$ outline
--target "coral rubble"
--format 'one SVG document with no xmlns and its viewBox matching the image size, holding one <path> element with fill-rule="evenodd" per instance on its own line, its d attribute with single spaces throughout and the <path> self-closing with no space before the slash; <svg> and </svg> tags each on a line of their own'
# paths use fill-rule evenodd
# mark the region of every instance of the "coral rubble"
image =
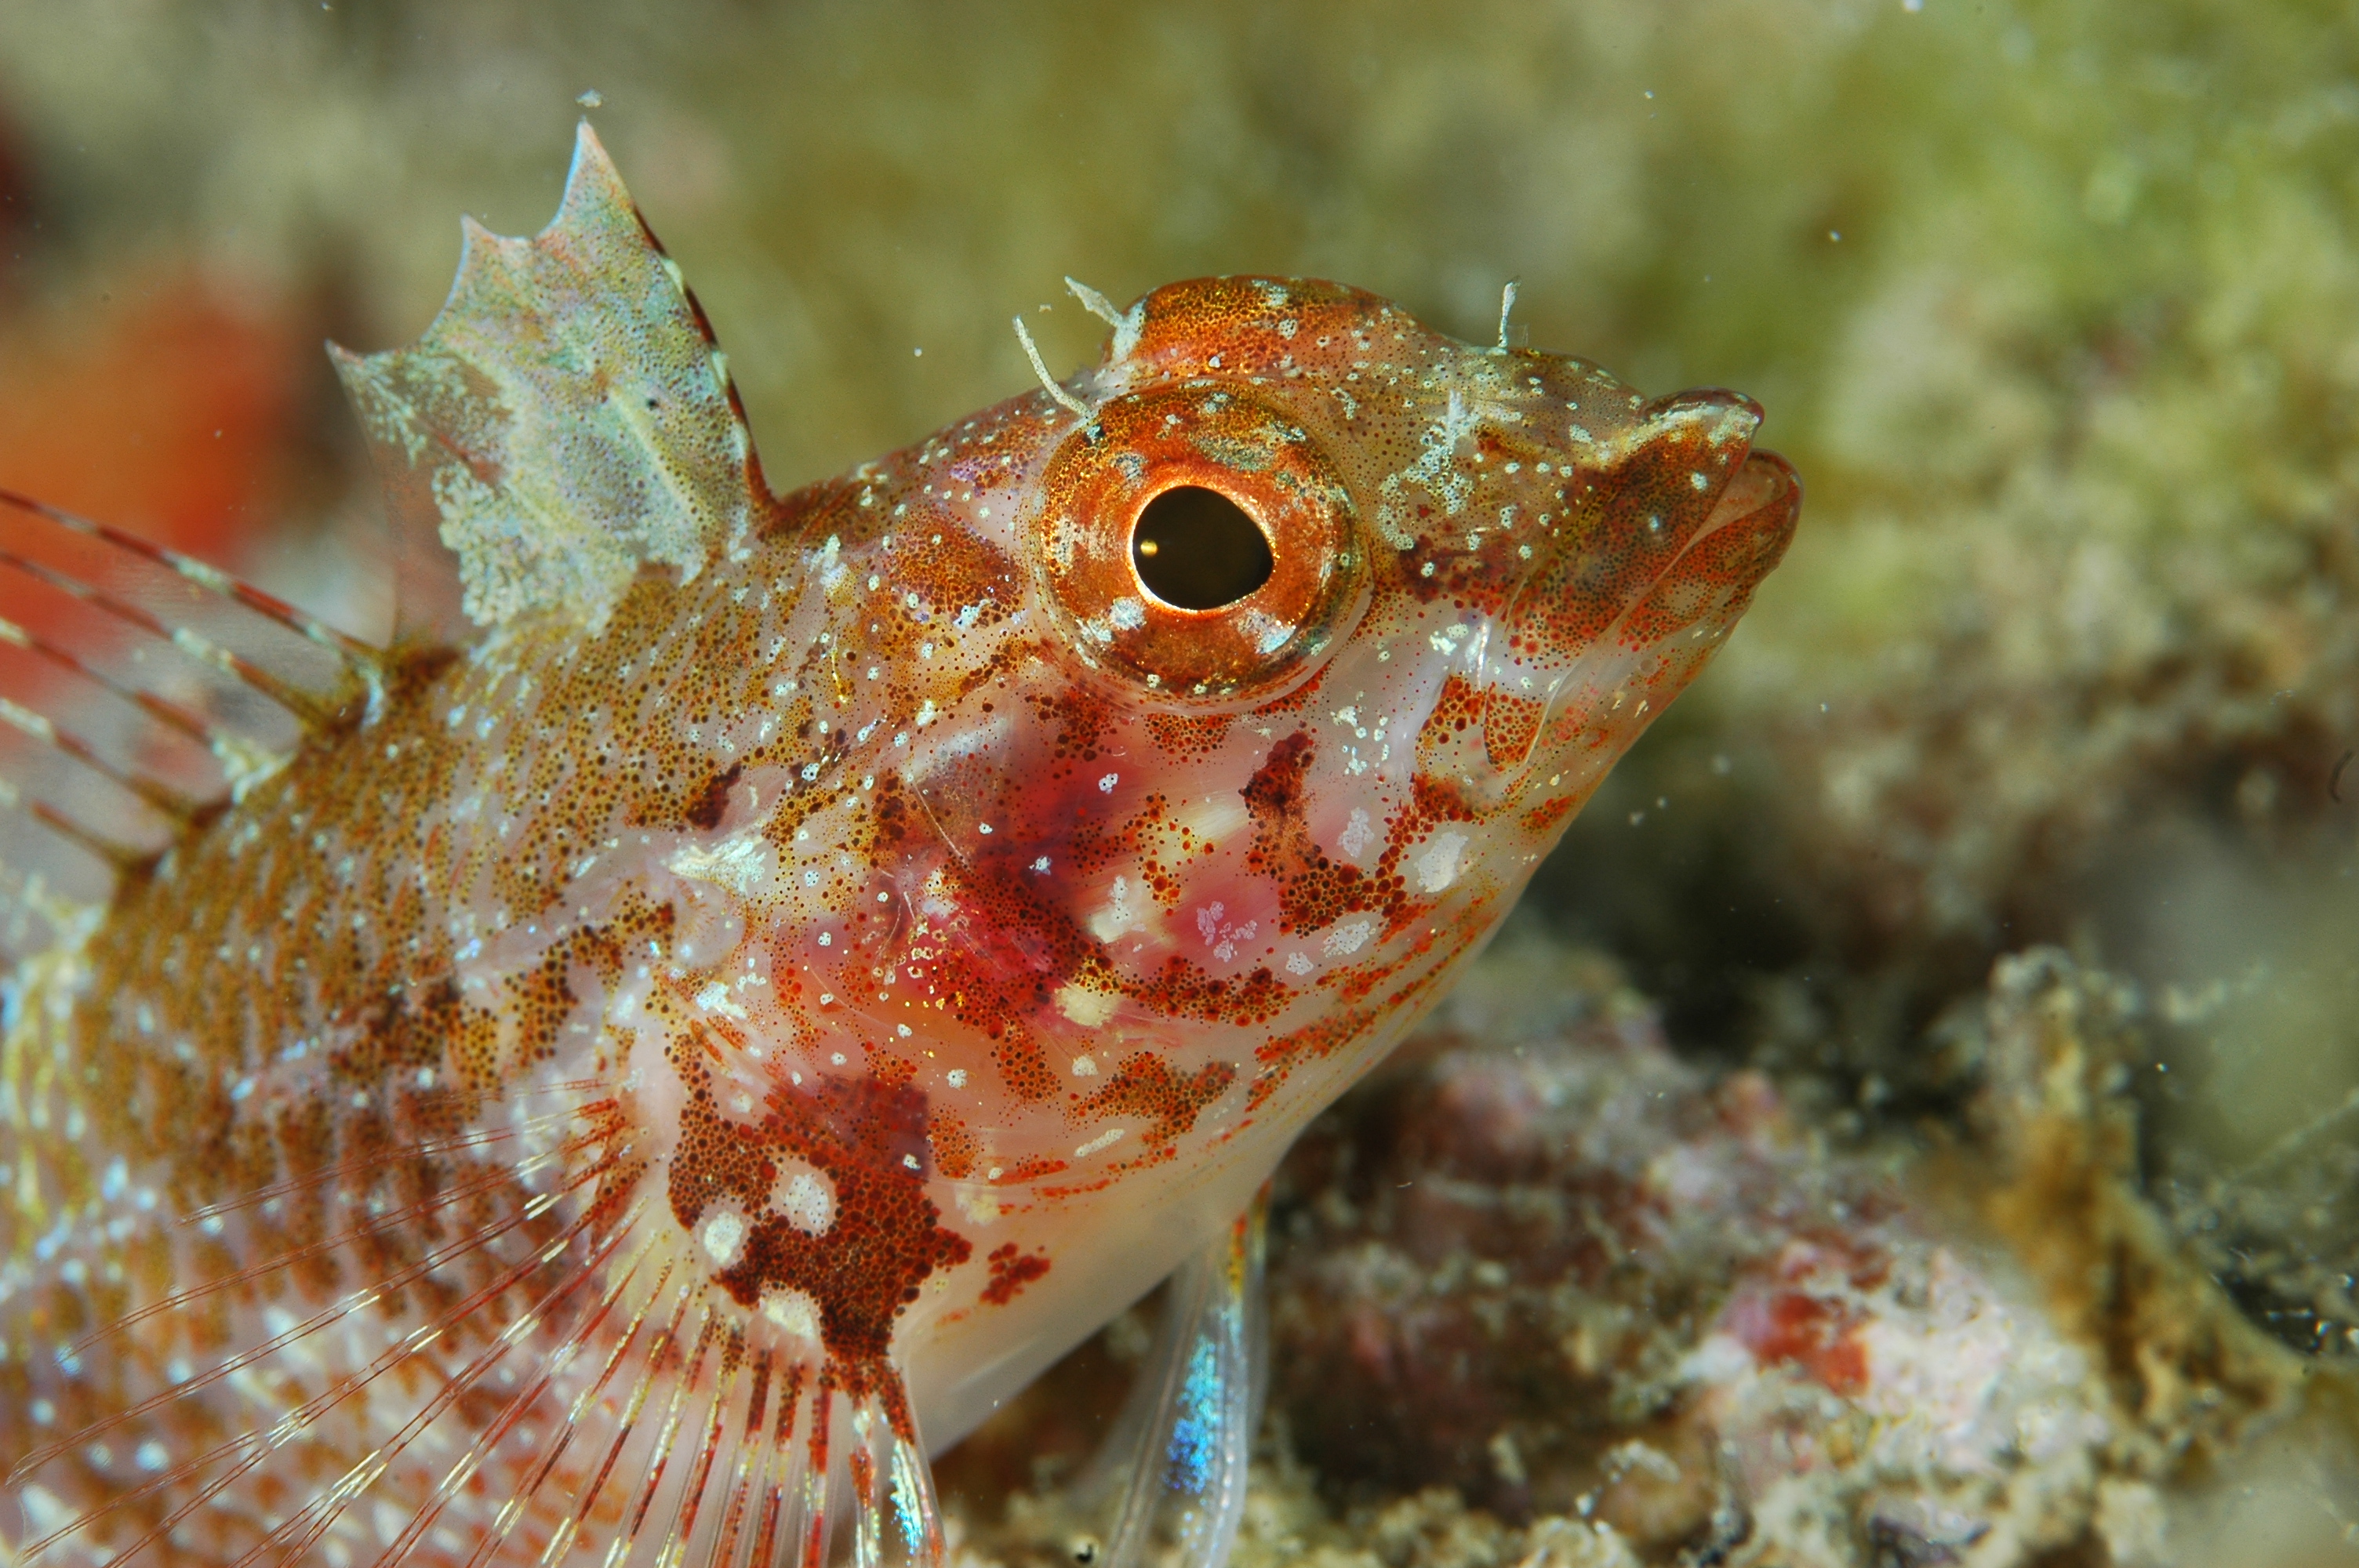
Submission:
<svg viewBox="0 0 2359 1568">
<path fill-rule="evenodd" d="M 1669 1052 L 1654 1012 L 1604 965 L 1527 938 L 1491 957 L 1388 1073 L 1323 1119 L 1289 1160 L 1274 1199 L 1274 1432 L 1246 1534 L 1245 1560 L 1391 1563 L 2135 1563 L 2329 1561 L 2349 1521 L 2313 1501 L 2359 1488 L 2350 1379 L 2326 1375 L 2248 1322 L 2140 1190 L 2136 1117 L 2122 1066 L 2140 1038 L 2120 985 L 2044 949 L 2000 964 L 1977 1017 L 1987 1084 L 1958 1136 L 1837 1150 L 1757 1072 L 1709 1076 Z M 1079 1532 L 1049 1495 L 970 1535 L 974 1561 L 1049 1559 Z M 2277 1541 L 2256 1555 L 2254 1487 L 2267 1488 Z"/>
</svg>

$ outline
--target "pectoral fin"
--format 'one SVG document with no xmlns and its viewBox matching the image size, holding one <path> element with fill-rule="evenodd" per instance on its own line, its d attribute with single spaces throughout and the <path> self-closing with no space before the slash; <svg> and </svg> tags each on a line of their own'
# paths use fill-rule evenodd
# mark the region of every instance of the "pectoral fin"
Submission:
<svg viewBox="0 0 2359 1568">
<path fill-rule="evenodd" d="M 126 874 L 136 874 L 234 798 L 277 772 L 304 743 L 361 721 L 397 676 L 398 660 L 207 564 L 35 498 L 0 488 L 0 961 L 28 957 L 88 924 Z"/>
<path fill-rule="evenodd" d="M 1158 1336 L 1116 1424 L 1077 1489 L 1084 1500 L 1095 1499 L 1109 1523 L 1094 1562 L 1105 1568 L 1215 1568 L 1226 1561 L 1243 1514 L 1250 1454 L 1266 1379 L 1267 1346 L 1263 1318 L 1265 1195 L 1170 1277 Z"/>
</svg>

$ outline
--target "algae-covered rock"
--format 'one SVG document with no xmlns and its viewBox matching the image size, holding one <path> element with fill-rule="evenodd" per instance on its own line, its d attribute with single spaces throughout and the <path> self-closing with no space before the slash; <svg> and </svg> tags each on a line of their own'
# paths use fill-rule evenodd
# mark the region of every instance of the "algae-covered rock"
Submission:
<svg viewBox="0 0 2359 1568">
<path fill-rule="evenodd" d="M 1757 1072 L 1710 1077 L 1669 1052 L 1652 1010 L 1603 962 L 1525 937 L 1495 953 L 1391 1067 L 1313 1127 L 1281 1173 L 1272 1209 L 1273 1419 L 1247 1538 L 1277 1561 L 1511 1563 L 1549 1549 L 1618 1563 L 2299 1563 L 2343 1561 L 2339 1500 L 2359 1488 L 2358 1379 L 2302 1356 L 2255 1325 L 2142 1187 L 2140 1115 L 2123 1066 L 2146 1050 L 2134 992 L 2050 948 L 2005 959 L 1960 1030 L 1977 1034 L 1984 1086 L 1951 1135 L 1837 1150 Z M 976 1562 L 1047 1563 L 1080 1540 L 1048 1474 L 1004 1510 L 963 1473 Z M 983 1443 L 1010 1445 L 1058 1431 L 1050 1411 L 1108 1397 L 1107 1359 L 1086 1356 Z"/>
</svg>

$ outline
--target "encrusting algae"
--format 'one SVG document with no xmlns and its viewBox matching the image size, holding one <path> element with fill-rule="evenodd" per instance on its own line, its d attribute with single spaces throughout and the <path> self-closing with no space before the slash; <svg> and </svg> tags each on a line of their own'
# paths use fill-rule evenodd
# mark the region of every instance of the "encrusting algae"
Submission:
<svg viewBox="0 0 2359 1568">
<path fill-rule="evenodd" d="M 1123 312 L 1077 287 L 1114 332 L 1102 364 L 783 500 L 770 495 L 704 319 L 585 127 L 559 219 L 531 242 L 473 231 L 451 300 L 418 346 L 337 362 L 371 433 L 398 524 L 456 552 L 458 619 L 421 601 L 390 650 L 362 645 L 197 564 L 19 498 L 4 559 L 39 588 L 146 642 L 132 654 L 7 629 L 57 679 L 5 717 L 48 755 L 5 786 L 32 829 L 14 838 L 4 1134 L 15 1185 L 0 1219 L 0 1463 L 19 1511 L 5 1550 L 38 1563 L 825 1562 L 836 1526 L 860 1563 L 937 1562 L 944 1551 L 927 1458 L 1167 1274 L 1163 1360 L 1140 1379 L 1130 1466 L 1104 1509 L 1105 1562 L 1223 1560 L 1241 1511 L 1260 1351 L 1258 1191 L 1298 1130 L 1395 1044 L 1479 948 L 1605 770 L 1713 654 L 1791 535 L 1800 492 L 1783 461 L 1750 449 L 1759 410 L 1724 392 L 1647 400 L 1583 361 L 1445 339 L 1372 295 L 1314 281 L 1223 277 L 1162 287 Z"/>
</svg>

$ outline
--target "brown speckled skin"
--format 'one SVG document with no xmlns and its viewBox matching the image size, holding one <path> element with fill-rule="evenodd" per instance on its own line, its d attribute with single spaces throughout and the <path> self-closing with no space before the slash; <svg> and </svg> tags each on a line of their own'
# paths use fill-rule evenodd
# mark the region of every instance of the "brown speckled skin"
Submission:
<svg viewBox="0 0 2359 1568">
<path fill-rule="evenodd" d="M 764 509 L 755 537 L 691 578 L 645 570 L 594 636 L 560 614 L 523 615 L 462 651 L 411 651 L 380 706 L 310 746 L 123 892 L 81 952 L 34 982 L 40 1020 L 12 1032 L 13 1157 L 33 1174 L 0 1219 L 0 1460 L 59 1509 L 107 1508 L 49 1560 L 146 1541 L 149 1562 L 224 1563 L 283 1526 L 368 1556 L 415 1517 L 414 1561 L 465 1561 L 477 1539 L 522 1562 L 567 1531 L 603 1551 L 645 1498 L 687 1541 L 755 1530 L 768 1455 L 802 1454 L 817 1390 L 939 1445 L 1160 1276 L 1245 1204 L 1299 1126 L 1392 1044 L 1483 941 L 1602 773 L 1714 651 L 1790 535 L 1799 492 L 1782 462 L 1747 450 L 1758 411 L 1723 393 L 1647 403 L 1582 361 L 1456 343 L 1365 293 L 1321 283 L 1227 277 L 1162 288 L 1127 316 L 1103 364 L 1071 384 L 1089 419 L 1035 392 Z M 1160 605 L 1129 575 L 1128 525 L 1152 493 L 1179 481 L 1223 490 L 1263 523 L 1278 568 L 1263 589 L 1213 612 Z M 310 1421 L 283 1444 L 250 1438 L 299 1409 Z M 114 1325 L 62 1363 L 47 1348 Z"/>
</svg>

